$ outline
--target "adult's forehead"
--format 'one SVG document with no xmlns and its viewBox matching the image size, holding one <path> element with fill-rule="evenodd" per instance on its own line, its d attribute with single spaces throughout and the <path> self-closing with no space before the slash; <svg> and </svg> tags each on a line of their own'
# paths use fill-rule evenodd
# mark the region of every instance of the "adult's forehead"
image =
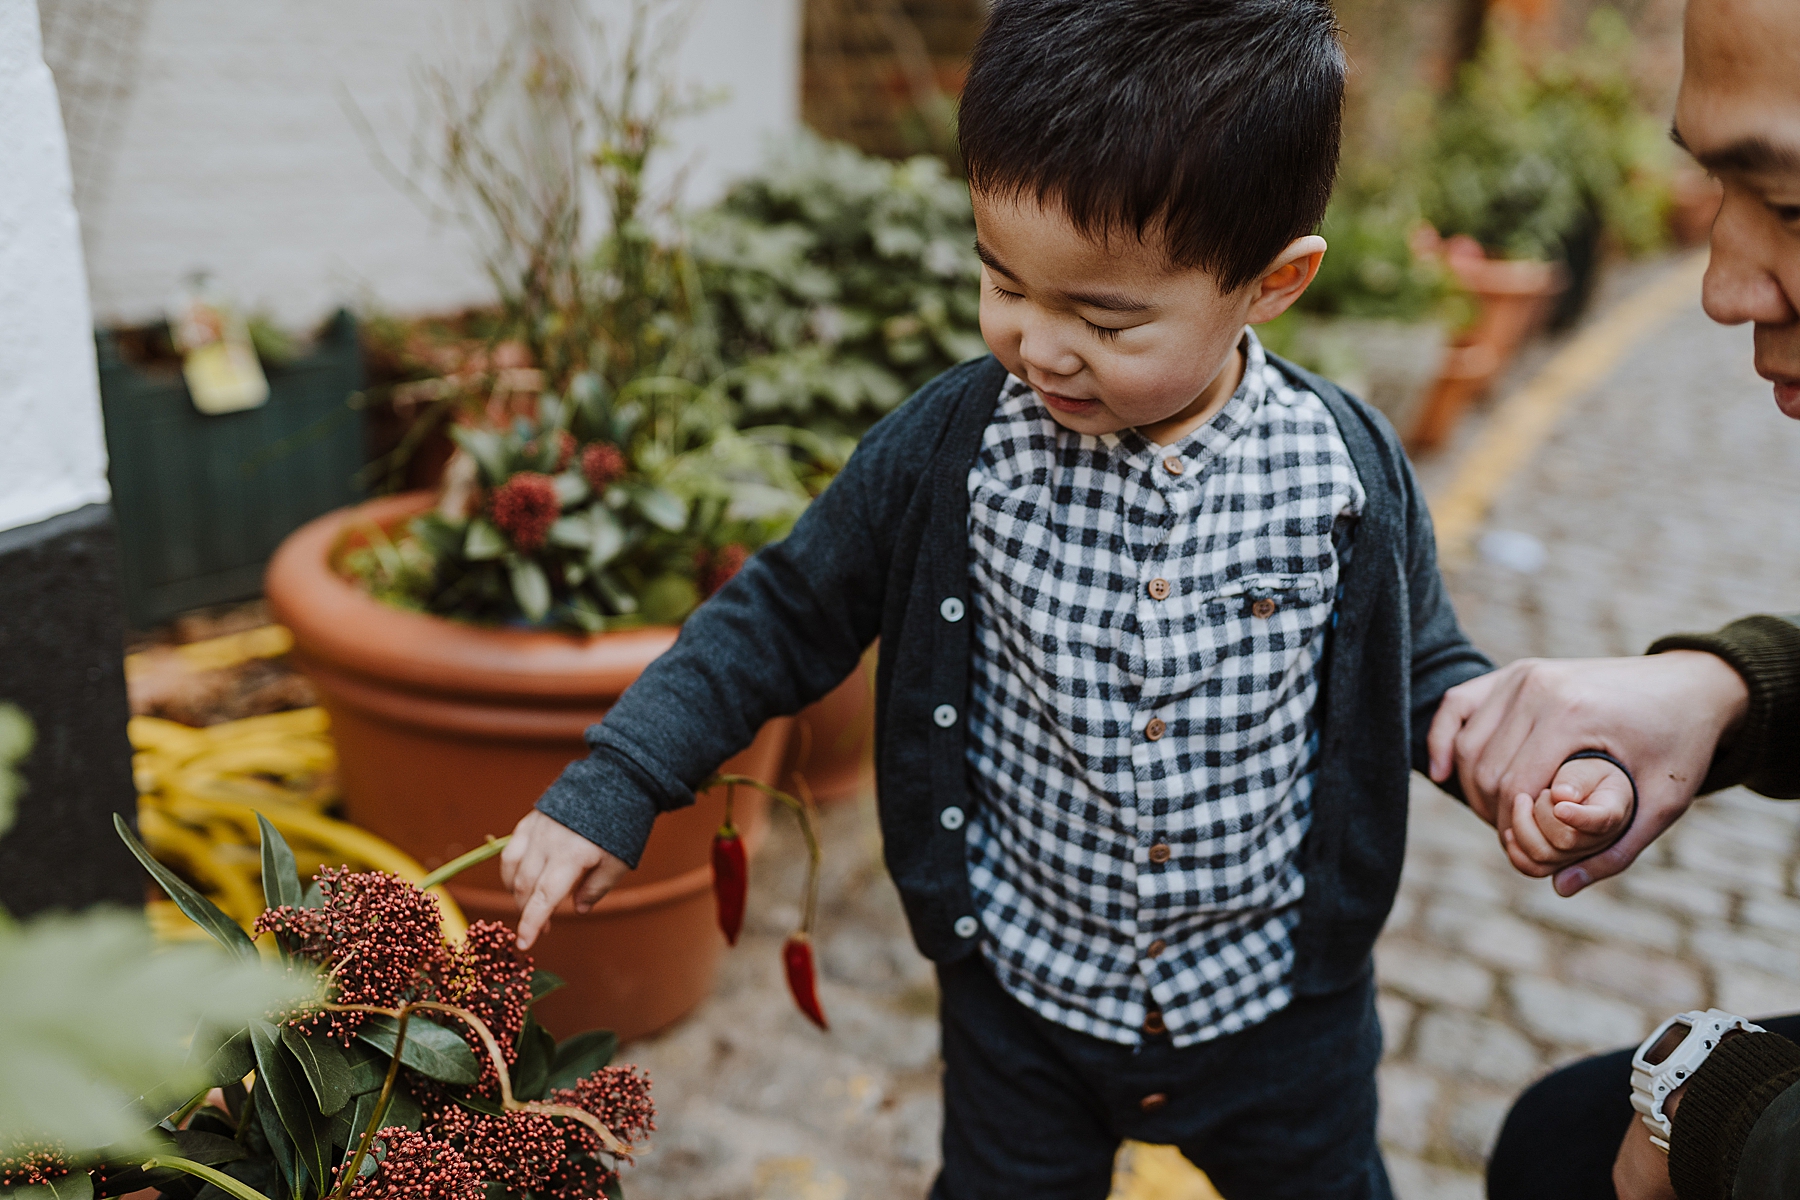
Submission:
<svg viewBox="0 0 1800 1200">
<path fill-rule="evenodd" d="M 1704 160 L 1707 151 L 1752 140 L 1787 149 L 1800 149 L 1800 0 L 1689 0 L 1685 21 L 1684 70 L 1676 117 L 1679 133 Z"/>
</svg>

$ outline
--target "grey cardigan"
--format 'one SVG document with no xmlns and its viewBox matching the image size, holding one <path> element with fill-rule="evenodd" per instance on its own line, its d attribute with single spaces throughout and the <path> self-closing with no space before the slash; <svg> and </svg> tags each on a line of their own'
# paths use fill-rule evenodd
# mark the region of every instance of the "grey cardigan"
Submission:
<svg viewBox="0 0 1800 1200">
<path fill-rule="evenodd" d="M 1005 378 L 1005 370 L 990 356 L 947 370 L 869 432 L 841 474 L 803 515 L 788 538 L 757 553 L 733 581 L 689 617 L 674 647 L 653 663 L 587 737 L 593 753 L 569 767 L 538 802 L 539 810 L 635 866 L 657 814 L 693 803 L 693 789 L 774 717 L 796 712 L 843 680 L 878 634 L 882 642 L 877 678 L 877 772 L 885 856 L 920 950 L 938 962 L 955 961 L 973 950 L 978 924 L 967 879 L 962 828 L 945 828 L 940 811 L 973 804 L 965 779 L 965 720 L 941 721 L 946 704 L 959 719 L 968 697 L 973 621 L 968 620 L 968 475 Z M 1424 763 L 1427 724 L 1445 690 L 1492 667 L 1459 630 L 1438 572 L 1430 516 L 1399 442 L 1384 417 L 1325 380 L 1272 357 L 1279 368 L 1326 400 L 1367 493 L 1324 662 L 1321 735 L 1312 825 L 1302 851 L 1306 887 L 1296 939 L 1295 990 L 1314 995 L 1344 987 L 1360 978 L 1397 889 L 1405 841 L 1409 770 Z"/>
</svg>

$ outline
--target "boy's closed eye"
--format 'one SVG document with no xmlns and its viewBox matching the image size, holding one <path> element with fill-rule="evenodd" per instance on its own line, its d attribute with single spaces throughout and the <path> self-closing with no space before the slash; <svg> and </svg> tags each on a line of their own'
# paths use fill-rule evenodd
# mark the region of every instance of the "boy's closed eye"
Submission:
<svg viewBox="0 0 1800 1200">
<path fill-rule="evenodd" d="M 1509 858 L 1520 872 L 1536 877 L 1548 876 L 1562 867 L 1588 858 L 1609 846 L 1623 833 L 1633 814 L 1632 783 L 1622 770 L 1603 759 L 1579 759 L 1563 764 L 1551 785 L 1535 798 L 1522 794 L 1514 798 L 1511 822 L 1502 839 Z"/>
</svg>

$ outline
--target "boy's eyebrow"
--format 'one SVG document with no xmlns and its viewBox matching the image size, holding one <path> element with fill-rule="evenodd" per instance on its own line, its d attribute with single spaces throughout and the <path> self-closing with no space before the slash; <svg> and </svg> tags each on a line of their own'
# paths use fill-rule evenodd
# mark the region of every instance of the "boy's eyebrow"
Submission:
<svg viewBox="0 0 1800 1200">
<path fill-rule="evenodd" d="M 1682 137 L 1678 127 L 1671 125 L 1670 138 L 1676 145 L 1689 152 L 1703 167 L 1712 172 L 1731 172 L 1743 174 L 1800 171 L 1800 147 L 1777 143 L 1761 136 L 1745 137 L 1720 148 L 1699 153 L 1692 150 Z"/>
<path fill-rule="evenodd" d="M 1062 292 L 1065 299 L 1077 304 L 1113 312 L 1130 314 L 1149 311 L 1153 306 L 1119 292 Z M 1019 277 L 1004 265 L 981 240 L 977 237 L 974 248 L 979 259 L 991 269 L 1016 281 Z"/>
</svg>

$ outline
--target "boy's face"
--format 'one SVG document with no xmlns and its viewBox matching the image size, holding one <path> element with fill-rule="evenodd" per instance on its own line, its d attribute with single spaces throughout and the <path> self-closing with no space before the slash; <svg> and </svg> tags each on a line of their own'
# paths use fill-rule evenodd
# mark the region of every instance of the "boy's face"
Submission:
<svg viewBox="0 0 1800 1200">
<path fill-rule="evenodd" d="M 1099 242 L 1077 231 L 1059 205 L 978 193 L 972 199 L 982 262 L 981 329 L 988 346 L 1012 374 L 1028 383 L 1059 425 L 1094 436 L 1137 427 L 1158 443 L 1176 440 L 1209 418 L 1228 400 L 1242 372 L 1234 350 L 1245 324 L 1271 320 L 1296 299 L 1316 272 L 1325 243 L 1315 236 L 1295 240 L 1261 280 L 1224 294 L 1206 270 L 1172 266 L 1157 239 L 1123 234 Z"/>
</svg>

